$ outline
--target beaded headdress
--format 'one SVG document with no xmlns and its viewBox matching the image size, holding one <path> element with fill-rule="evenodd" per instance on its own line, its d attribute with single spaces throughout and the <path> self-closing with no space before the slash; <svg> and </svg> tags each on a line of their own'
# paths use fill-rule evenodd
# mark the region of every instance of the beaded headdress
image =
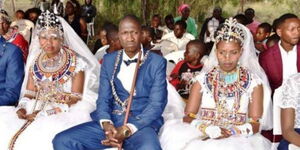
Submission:
<svg viewBox="0 0 300 150">
<path fill-rule="evenodd" d="M 42 13 L 41 14 L 38 18 L 37 23 L 37 29 L 38 35 L 41 31 L 46 30 L 50 30 L 48 29 L 57 30 L 62 38 L 63 34 L 63 28 L 61 23 L 58 18 L 54 13 L 47 10 L 48 11 L 46 11 Z"/>
<path fill-rule="evenodd" d="M 237 23 L 236 19 L 230 18 L 228 19 L 226 19 L 225 23 L 223 23 L 218 31 L 217 30 L 215 41 L 216 39 L 216 43 L 220 42 L 218 41 L 228 41 L 226 42 L 233 41 L 239 41 L 242 46 L 245 38 L 245 34 L 241 26 Z"/>
<path fill-rule="evenodd" d="M 3 21 L 4 20 L 8 22 L 12 22 L 11 21 L 9 17 L 8 14 L 4 9 L 0 9 L 0 20 Z"/>
</svg>

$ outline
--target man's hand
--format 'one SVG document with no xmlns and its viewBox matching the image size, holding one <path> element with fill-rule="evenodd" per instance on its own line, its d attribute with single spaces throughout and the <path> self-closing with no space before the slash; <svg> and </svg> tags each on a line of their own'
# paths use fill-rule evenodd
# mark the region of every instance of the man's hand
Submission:
<svg viewBox="0 0 300 150">
<path fill-rule="evenodd" d="M 27 113 L 25 109 L 24 108 L 20 108 L 16 113 L 17 113 L 19 119 L 26 119 L 26 113 Z"/>
<path fill-rule="evenodd" d="M 117 147 L 121 146 L 120 145 L 120 143 L 115 137 L 117 133 L 117 131 L 115 127 L 109 122 L 103 122 L 102 124 L 104 132 L 105 132 L 106 138 L 106 139 L 101 141 L 102 144 L 106 146 Z"/>
<path fill-rule="evenodd" d="M 122 142 L 127 138 L 132 135 L 132 133 L 129 127 L 125 125 L 122 126 L 118 128 L 117 129 L 117 133 L 115 137 L 119 142 Z"/>
</svg>

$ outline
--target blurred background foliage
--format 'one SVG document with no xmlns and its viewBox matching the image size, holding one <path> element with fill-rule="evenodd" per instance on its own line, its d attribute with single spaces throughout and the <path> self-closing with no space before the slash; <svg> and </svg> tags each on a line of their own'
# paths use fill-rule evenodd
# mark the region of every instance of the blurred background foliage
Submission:
<svg viewBox="0 0 300 150">
<path fill-rule="evenodd" d="M 179 15 L 177 11 L 178 6 L 183 3 L 188 3 L 191 7 L 191 14 L 190 16 L 194 18 L 198 24 L 198 30 L 200 30 L 202 24 L 206 17 L 210 17 L 215 6 L 220 6 L 223 10 L 223 17 L 230 17 L 242 12 L 246 9 L 250 7 L 255 9 L 256 13 L 256 17 L 255 19 L 261 22 L 267 22 L 272 23 L 274 19 L 287 12 L 294 13 L 300 17 L 300 4 L 298 0 L 93 0 L 93 4 L 97 7 L 98 13 L 95 20 L 95 31 L 98 31 L 104 22 L 108 21 L 117 24 L 120 18 L 126 14 L 134 14 L 141 18 L 144 24 L 149 24 L 152 15 L 156 14 L 160 14 L 163 23 L 164 16 L 171 14 L 175 17 Z M 15 10 L 21 9 L 25 11 L 29 8 L 33 7 L 38 0 L 0 0 L 4 9 L 8 10 L 9 14 L 13 16 L 12 2 L 16 3 L 15 4 Z M 79 0 L 80 4 L 84 4 L 84 0 Z M 65 2 L 68 0 L 61 0 Z M 51 1 L 53 0 L 46 0 Z"/>
</svg>

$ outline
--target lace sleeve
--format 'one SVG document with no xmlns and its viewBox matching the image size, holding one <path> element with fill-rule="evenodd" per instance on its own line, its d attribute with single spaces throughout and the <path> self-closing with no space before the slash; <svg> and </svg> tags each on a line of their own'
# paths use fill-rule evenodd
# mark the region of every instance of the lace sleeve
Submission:
<svg viewBox="0 0 300 150">
<path fill-rule="evenodd" d="M 288 79 L 282 86 L 282 98 L 279 102 L 279 106 L 282 108 L 292 108 L 296 109 L 297 107 L 297 99 L 299 98 L 299 94 L 300 94 L 298 81 L 294 80 L 296 79 L 292 77 L 293 78 Z"/>
<path fill-rule="evenodd" d="M 201 86 L 201 90 L 198 92 L 202 93 L 208 90 L 203 89 L 205 88 L 205 82 L 204 84 L 205 78 L 205 73 L 199 73 L 197 76 L 192 79 L 192 81 L 193 83 L 198 81 Z"/>
<path fill-rule="evenodd" d="M 78 56 L 77 55 L 77 59 L 75 73 L 77 73 L 81 71 L 85 71 L 88 65 L 87 63 L 82 57 Z"/>
<path fill-rule="evenodd" d="M 252 73 L 251 74 L 251 83 L 248 89 L 247 94 L 247 95 L 251 103 L 252 101 L 252 95 L 254 88 L 258 86 L 258 85 L 262 85 L 262 81 L 256 74 Z"/>
</svg>

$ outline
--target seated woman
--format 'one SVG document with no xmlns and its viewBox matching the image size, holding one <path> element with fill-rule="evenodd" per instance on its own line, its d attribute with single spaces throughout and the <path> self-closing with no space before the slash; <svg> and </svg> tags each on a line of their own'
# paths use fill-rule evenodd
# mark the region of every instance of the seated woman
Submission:
<svg viewBox="0 0 300 150">
<path fill-rule="evenodd" d="M 266 106 L 270 106 L 270 99 L 264 105 L 264 90 L 269 91 L 268 87 L 263 87 L 263 85 L 269 86 L 266 77 L 259 65 L 255 54 L 253 40 L 250 31 L 245 27 L 234 20 L 230 17 L 221 27 L 217 34 L 216 43 L 200 74 L 196 77 L 196 81 L 192 86 L 191 92 L 185 110 L 185 116 L 181 120 L 175 119 L 167 120 L 161 132 L 160 140 L 163 149 L 168 150 L 193 150 L 197 149 L 218 150 L 220 149 L 225 150 L 258 149 L 262 150 L 271 148 L 270 144 L 259 132 L 261 128 L 271 128 L 271 121 L 266 122 L 265 117 L 269 110 Z"/>
<path fill-rule="evenodd" d="M 23 95 L 17 107 L 0 107 L 0 149 L 3 150 L 52 150 L 52 139 L 57 133 L 68 128 L 91 120 L 89 113 L 95 109 L 95 102 L 97 98 L 98 76 L 98 72 L 99 66 L 96 59 L 89 53 L 87 48 L 83 42 L 63 19 L 47 11 L 40 16 L 37 22 L 37 26 L 34 32 L 38 35 L 34 35 L 31 47 L 31 51 L 26 68 L 26 75 L 22 90 Z"/>
<path fill-rule="evenodd" d="M 279 104 L 281 108 L 281 127 L 283 138 L 284 138 L 280 143 L 278 147 L 278 150 L 292 150 L 288 147 L 298 147 L 299 150 L 300 148 L 300 101 L 299 97 L 300 85 L 300 73 L 293 75 L 283 84 L 282 94 L 282 99 Z"/>
</svg>

